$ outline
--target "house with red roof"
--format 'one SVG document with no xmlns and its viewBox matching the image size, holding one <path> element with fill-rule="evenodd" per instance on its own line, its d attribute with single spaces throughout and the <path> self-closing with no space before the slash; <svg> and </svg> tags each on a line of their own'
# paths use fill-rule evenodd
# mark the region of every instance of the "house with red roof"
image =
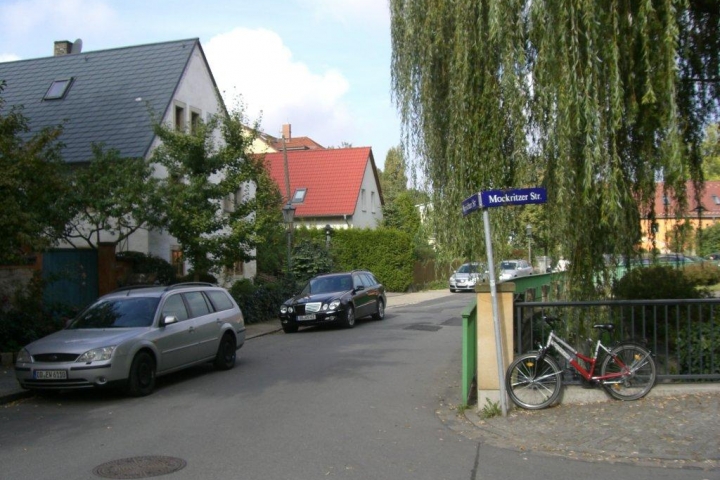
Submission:
<svg viewBox="0 0 720 480">
<path fill-rule="evenodd" d="M 298 137 L 292 137 L 292 133 L 291 124 L 284 124 L 282 127 L 282 136 L 278 138 L 264 133 L 260 133 L 253 146 L 253 151 L 257 153 L 280 152 L 284 149 L 289 151 L 292 150 L 301 150 L 322 149 L 326 148 L 306 136 Z"/>
<path fill-rule="evenodd" d="M 371 147 L 345 148 L 291 148 L 287 146 L 299 144 L 286 141 L 286 151 L 266 152 L 265 159 L 266 167 L 277 184 L 286 203 L 288 199 L 285 170 L 285 158 L 287 158 L 289 185 L 289 198 L 295 209 L 295 222 L 309 227 L 324 228 L 327 224 L 334 228 L 377 228 L 383 217 L 382 211 L 383 199 L 378 175 Z"/>
<path fill-rule="evenodd" d="M 678 244 L 674 237 L 682 225 L 690 225 L 695 233 L 720 222 L 720 181 L 705 181 L 699 204 L 696 198 L 695 188 L 692 181 L 687 181 L 686 188 L 687 208 L 685 212 L 680 212 L 679 205 L 664 189 L 662 183 L 657 185 L 654 202 L 655 221 L 652 225 L 647 213 L 642 214 L 643 222 L 643 233 L 642 242 L 644 249 L 651 251 L 652 245 L 650 231 L 655 229 L 655 246 L 662 253 L 667 253 L 672 250 L 671 245 Z"/>
</svg>

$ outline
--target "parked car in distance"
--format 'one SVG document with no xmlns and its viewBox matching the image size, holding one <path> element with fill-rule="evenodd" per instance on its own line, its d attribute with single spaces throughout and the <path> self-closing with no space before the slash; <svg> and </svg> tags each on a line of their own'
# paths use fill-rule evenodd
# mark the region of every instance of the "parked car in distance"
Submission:
<svg viewBox="0 0 720 480">
<path fill-rule="evenodd" d="M 505 260 L 500 263 L 499 270 L 499 281 L 505 281 L 517 278 L 532 275 L 533 269 L 526 260 L 517 259 L 515 260 Z"/>
<path fill-rule="evenodd" d="M 474 291 L 476 283 L 487 281 L 487 271 L 485 265 L 478 262 L 469 262 L 461 265 L 449 278 L 449 288 L 450 292 L 463 291 Z"/>
<path fill-rule="evenodd" d="M 132 396 L 146 396 L 154 390 L 156 377 L 195 365 L 212 361 L 219 371 L 234 368 L 237 350 L 241 348 L 245 339 L 245 325 L 241 310 L 226 290 L 208 283 L 183 283 L 169 286 L 137 286 L 120 289 L 98 299 L 82 312 L 63 329 L 29 344 L 19 352 L 15 366 L 16 377 L 24 389 L 53 390 L 119 386 Z"/>
<path fill-rule="evenodd" d="M 300 326 L 335 324 L 350 328 L 354 327 L 357 319 L 369 316 L 377 320 L 384 319 L 387 300 L 384 287 L 371 272 L 364 270 L 357 270 L 350 272 L 325 274 L 314 277 L 307 283 L 299 294 L 287 300 L 281 305 L 279 316 L 284 333 L 296 333 Z"/>
</svg>

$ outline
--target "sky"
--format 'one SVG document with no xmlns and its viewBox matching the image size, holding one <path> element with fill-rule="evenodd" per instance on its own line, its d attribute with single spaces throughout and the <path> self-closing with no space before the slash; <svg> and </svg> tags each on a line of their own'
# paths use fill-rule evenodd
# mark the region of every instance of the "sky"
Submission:
<svg viewBox="0 0 720 480">
<path fill-rule="evenodd" d="M 216 81 L 228 107 L 233 108 L 240 104 L 251 121 L 259 120 L 264 132 L 279 138 L 283 124 L 291 124 L 293 137 L 306 136 L 327 147 L 348 143 L 355 147 L 372 147 L 376 165 L 382 169 L 388 149 L 400 144 L 400 121 L 391 93 L 390 56 L 390 18 L 388 0 L 129 0 L 0 0 L 0 62 L 52 56 L 54 41 L 82 39 L 82 52 L 192 38 L 199 38 Z"/>
</svg>

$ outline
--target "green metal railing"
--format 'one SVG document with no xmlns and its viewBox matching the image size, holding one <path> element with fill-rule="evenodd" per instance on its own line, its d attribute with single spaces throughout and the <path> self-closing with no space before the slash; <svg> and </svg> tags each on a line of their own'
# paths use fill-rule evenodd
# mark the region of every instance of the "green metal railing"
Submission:
<svg viewBox="0 0 720 480">
<path fill-rule="evenodd" d="M 476 374 L 477 356 L 477 300 L 475 297 L 470 304 L 463 310 L 462 315 L 463 322 L 462 363 L 461 397 L 466 405 L 470 404 L 470 399 L 473 394 L 472 389 L 473 380 Z"/>
</svg>

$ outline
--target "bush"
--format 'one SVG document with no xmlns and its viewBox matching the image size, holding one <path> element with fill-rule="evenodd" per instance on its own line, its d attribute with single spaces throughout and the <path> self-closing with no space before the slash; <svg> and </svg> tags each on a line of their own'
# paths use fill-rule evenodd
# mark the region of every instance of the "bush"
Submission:
<svg viewBox="0 0 720 480">
<path fill-rule="evenodd" d="M 709 323 L 700 323 L 699 322 L 691 325 L 679 333 L 677 340 L 680 374 L 720 374 L 720 329 L 720 324 L 713 325 Z"/>
<path fill-rule="evenodd" d="M 174 267 L 168 262 L 160 258 L 134 251 L 127 251 L 116 254 L 116 260 L 126 267 L 124 274 L 118 277 L 118 286 L 123 286 L 147 284 L 155 284 L 168 285 L 176 282 L 176 276 Z"/>
<path fill-rule="evenodd" d="M 44 283 L 38 273 L 27 287 L 18 291 L 10 298 L 5 299 L 0 310 L 0 352 L 17 352 L 25 345 L 44 336 L 63 328 L 66 320 L 77 314 L 77 309 L 63 304 L 58 304 L 48 307 L 43 304 L 43 295 Z"/>
<path fill-rule="evenodd" d="M 285 282 L 266 282 L 259 278 L 255 284 L 246 279 L 240 280 L 234 283 L 229 290 L 230 293 L 241 308 L 246 323 L 257 323 L 273 319 L 278 317 L 280 305 L 288 298 L 292 295 L 290 286 Z"/>
<path fill-rule="evenodd" d="M 706 262 L 702 264 L 693 264 L 684 267 L 682 271 L 685 277 L 698 286 L 711 286 L 720 283 L 720 266 L 709 262 Z"/>
<path fill-rule="evenodd" d="M 612 290 L 614 298 L 631 300 L 660 299 L 690 299 L 707 298 L 711 294 L 705 289 L 698 289 L 696 281 L 685 274 L 683 270 L 668 266 L 635 267 L 622 278 L 614 282 Z"/>
</svg>

